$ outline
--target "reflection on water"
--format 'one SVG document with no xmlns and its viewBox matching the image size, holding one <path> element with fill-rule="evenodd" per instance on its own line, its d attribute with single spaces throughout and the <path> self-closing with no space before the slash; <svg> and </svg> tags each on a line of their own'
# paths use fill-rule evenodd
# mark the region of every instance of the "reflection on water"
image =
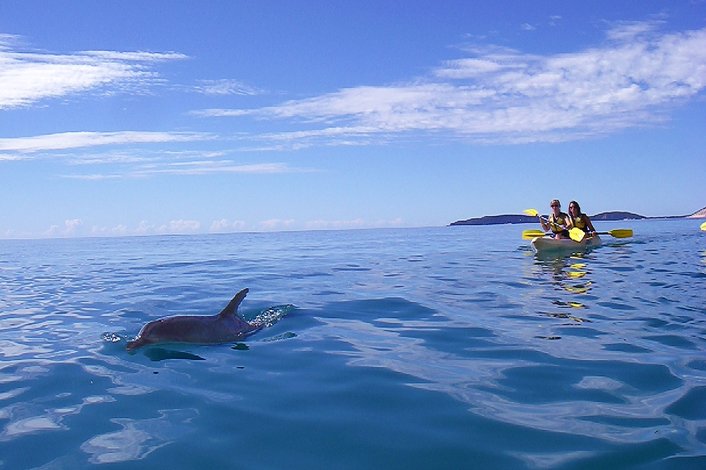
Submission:
<svg viewBox="0 0 706 470">
<path fill-rule="evenodd" d="M 144 353 L 151 361 L 159 361 L 171 359 L 198 360 L 205 360 L 204 358 L 195 354 L 184 351 L 175 350 L 158 347 L 147 347 L 144 349 Z"/>
<path fill-rule="evenodd" d="M 137 420 L 126 418 L 115 418 L 110 421 L 118 426 L 120 430 L 97 435 L 81 445 L 80 449 L 89 455 L 89 462 L 95 464 L 116 463 L 143 459 L 159 448 L 189 433 L 189 423 L 199 413 L 195 410 L 181 409 L 177 410 L 159 410 L 159 418 Z"/>
</svg>

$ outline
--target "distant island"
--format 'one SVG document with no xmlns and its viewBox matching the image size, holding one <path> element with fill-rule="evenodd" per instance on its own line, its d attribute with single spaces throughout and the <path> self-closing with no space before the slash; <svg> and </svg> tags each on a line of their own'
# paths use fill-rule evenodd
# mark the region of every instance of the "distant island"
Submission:
<svg viewBox="0 0 706 470">
<path fill-rule="evenodd" d="M 508 224 L 514 224 L 537 223 L 537 218 L 532 216 L 512 214 L 503 215 L 485 216 L 452 222 L 449 226 L 468 225 L 485 225 Z M 683 218 L 706 218 L 706 207 L 690 215 L 655 217 L 648 217 L 635 213 L 624 211 L 615 211 L 603 212 L 590 216 L 591 220 L 604 221 L 633 220 L 646 219 Z"/>
</svg>

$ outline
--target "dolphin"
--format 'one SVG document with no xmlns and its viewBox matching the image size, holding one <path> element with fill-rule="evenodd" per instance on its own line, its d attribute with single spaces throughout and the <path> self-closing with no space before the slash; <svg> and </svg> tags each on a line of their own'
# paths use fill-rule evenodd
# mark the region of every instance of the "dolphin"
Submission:
<svg viewBox="0 0 706 470">
<path fill-rule="evenodd" d="M 219 314 L 210 316 L 198 315 L 183 315 L 166 317 L 152 321 L 144 325 L 135 339 L 127 343 L 127 350 L 131 351 L 142 346 L 161 343 L 178 343 L 219 344 L 239 340 L 261 329 L 263 325 L 250 324 L 237 314 L 237 308 L 246 296 L 249 290 L 246 288 L 237 293 L 229 303 Z"/>
</svg>

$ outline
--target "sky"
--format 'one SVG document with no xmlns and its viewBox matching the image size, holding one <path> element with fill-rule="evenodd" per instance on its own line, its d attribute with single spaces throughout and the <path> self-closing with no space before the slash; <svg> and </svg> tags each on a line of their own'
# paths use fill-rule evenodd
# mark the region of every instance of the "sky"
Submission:
<svg viewBox="0 0 706 470">
<path fill-rule="evenodd" d="M 530 207 L 547 213 L 550 199 L 577 200 L 588 214 L 621 209 L 648 216 L 685 215 L 706 207 L 706 0 L 510 1 L 263 0 L 259 1 L 0 0 L 0 238 L 38 238 L 437 226 L 484 215 L 517 214 Z"/>
</svg>

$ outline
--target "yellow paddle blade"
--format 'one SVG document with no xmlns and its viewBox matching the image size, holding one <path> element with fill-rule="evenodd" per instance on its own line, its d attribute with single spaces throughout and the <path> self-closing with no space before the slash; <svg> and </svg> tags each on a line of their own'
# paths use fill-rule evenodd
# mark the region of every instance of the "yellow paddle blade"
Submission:
<svg viewBox="0 0 706 470">
<path fill-rule="evenodd" d="M 575 227 L 570 230 L 569 231 L 570 238 L 574 241 L 579 243 L 584 239 L 585 235 L 586 235 L 584 231 L 576 227 Z"/>
<path fill-rule="evenodd" d="M 574 286 L 569 285 L 563 286 L 562 287 L 569 292 L 575 294 L 584 294 L 588 292 L 591 288 L 592 283 L 589 281 L 583 284 Z"/>
<path fill-rule="evenodd" d="M 700 225 L 700 229 L 703 231 L 706 231 L 706 222 L 705 222 Z"/>
<path fill-rule="evenodd" d="M 532 208 L 528 209 L 523 210 L 523 213 L 529 216 L 538 216 L 539 214 L 537 210 Z"/>
<path fill-rule="evenodd" d="M 529 229 L 531 230 L 524 230 L 522 233 L 522 238 L 526 240 L 531 239 L 538 237 L 543 237 L 545 234 L 545 232 L 538 230 L 533 230 Z"/>
<path fill-rule="evenodd" d="M 632 237 L 633 235 L 633 230 L 631 229 L 613 229 L 615 230 L 611 230 L 607 233 L 616 238 L 625 238 Z"/>
</svg>

